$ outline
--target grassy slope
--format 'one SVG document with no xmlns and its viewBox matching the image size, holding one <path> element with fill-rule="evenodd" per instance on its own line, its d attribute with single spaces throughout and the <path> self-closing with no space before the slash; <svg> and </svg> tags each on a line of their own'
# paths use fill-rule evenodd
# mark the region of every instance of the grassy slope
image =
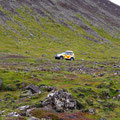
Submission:
<svg viewBox="0 0 120 120">
<path fill-rule="evenodd" d="M 119 120 L 120 117 L 119 112 L 120 112 L 119 107 L 119 100 L 114 100 L 111 98 L 116 95 L 115 91 L 119 89 L 119 76 L 117 75 L 115 76 L 113 71 L 119 70 L 119 68 L 113 68 L 113 64 L 119 64 L 120 53 L 119 39 L 113 38 L 110 34 L 105 32 L 102 28 L 97 28 L 89 24 L 89 22 L 80 16 L 79 16 L 88 26 L 94 30 L 100 35 L 105 38 L 109 39 L 113 43 L 111 44 L 104 42 L 101 44 L 93 42 L 88 40 L 83 37 L 84 35 L 93 38 L 98 39 L 93 36 L 89 35 L 80 26 L 74 25 L 71 21 L 67 22 L 70 26 L 71 25 L 74 31 L 71 30 L 67 27 L 58 23 L 54 19 L 54 23 L 50 21 L 47 17 L 40 17 L 35 14 L 32 10 L 26 7 L 24 8 L 19 8 L 15 10 L 20 14 L 18 15 L 14 15 L 8 11 L 4 10 L 0 6 L 0 10 L 5 12 L 8 16 L 12 18 L 12 21 L 7 21 L 5 26 L 11 29 L 4 29 L 0 24 L 0 53 L 11 54 L 20 54 L 26 56 L 32 57 L 34 58 L 18 59 L 6 59 L 0 60 L 0 62 L 5 64 L 0 65 L 0 76 L 3 80 L 3 90 L 0 98 L 4 99 L 9 98 L 7 102 L 0 102 L 0 110 L 6 110 L 5 114 L 6 114 L 16 109 L 13 108 L 28 104 L 37 104 L 39 100 L 44 98 L 46 96 L 36 96 L 36 98 L 32 98 L 25 100 L 21 102 L 18 100 L 21 93 L 16 85 L 21 84 L 21 88 L 23 87 L 21 83 L 25 82 L 25 83 L 29 84 L 31 83 L 39 85 L 43 84 L 56 86 L 58 89 L 62 88 L 66 88 L 87 108 L 85 109 L 95 108 L 97 112 L 96 115 L 90 115 L 89 117 L 96 119 L 96 120 L 102 116 L 107 118 L 111 120 Z M 53 60 L 54 58 L 54 54 L 61 52 L 67 49 L 74 50 L 77 60 L 84 59 L 87 61 L 95 61 L 99 62 L 96 64 L 89 62 L 76 61 L 72 63 L 71 62 L 61 61 L 63 62 Z M 69 66 L 77 68 L 80 65 L 85 64 L 86 67 L 90 68 L 98 68 L 103 65 L 106 68 L 95 72 L 94 75 L 83 73 L 85 74 L 81 74 L 74 71 L 70 72 L 66 71 L 66 68 L 70 62 Z M 91 92 L 90 95 L 85 91 L 79 91 L 77 87 L 81 87 L 83 90 L 85 87 L 88 92 L 90 87 L 98 95 L 102 95 L 102 91 L 106 91 L 112 96 L 110 99 L 97 98 L 97 100 Z M 59 67 L 63 70 L 60 72 L 53 72 L 52 70 L 44 71 L 35 70 L 35 66 L 39 68 L 42 63 L 46 70 L 50 68 L 52 69 L 51 62 L 54 64 L 60 63 L 64 64 Z M 37 59 L 43 55 L 41 54 L 45 54 L 50 60 L 46 61 Z M 101 73 L 107 73 L 102 77 L 98 77 L 100 76 L 95 77 L 93 76 Z M 78 97 L 80 93 L 84 94 L 86 97 L 82 99 Z M 95 87 L 101 84 L 104 84 L 102 89 Z M 92 104 L 85 102 L 90 99 L 93 101 L 93 106 Z M 30 72 L 26 72 L 26 67 L 30 68 Z M 97 61 L 108 61 L 105 64 Z M 112 85 L 112 90 L 106 86 Z M 11 103 L 12 98 L 16 101 Z M 39 18 L 39 23 L 36 19 L 36 17 Z M 115 57 L 118 59 L 113 59 L 110 57 Z M 48 67 L 46 63 L 50 63 Z M 82 35 L 79 38 L 78 34 Z M 15 63 L 17 65 L 11 65 Z M 84 85 L 88 83 L 88 86 Z M 86 53 L 85 55 L 81 53 Z"/>
<path fill-rule="evenodd" d="M 1 44 L 0 51 L 3 52 L 8 52 L 14 54 L 21 54 L 26 56 L 41 57 L 42 54 L 46 54 L 48 58 L 53 58 L 54 54 L 64 51 L 68 49 L 73 50 L 75 53 L 77 59 L 86 58 L 89 56 L 93 59 L 107 59 L 113 57 L 118 57 L 118 59 L 120 55 L 119 52 L 120 49 L 118 45 L 120 40 L 116 38 L 112 38 L 112 36 L 101 28 L 102 29 L 93 27 L 95 26 L 90 26 L 87 20 L 86 20 L 81 17 L 86 24 L 87 24 L 101 36 L 104 38 L 106 38 L 112 42 L 112 44 L 111 44 L 104 42 L 99 44 L 88 40 L 83 37 L 84 35 L 99 40 L 93 36 L 89 35 L 80 26 L 74 25 L 71 21 L 67 22 L 73 29 L 73 31 L 65 26 L 58 23 L 54 20 L 54 23 L 49 20 L 49 18 L 48 18 L 38 17 L 33 11 L 26 7 L 24 8 L 19 8 L 15 11 L 17 11 L 19 15 L 14 15 L 11 13 L 7 11 L 3 10 L 8 16 L 12 18 L 12 21 L 7 21 L 5 26 L 11 28 L 6 30 L 1 26 L 0 27 L 1 31 L 0 32 L 1 37 L 0 44 Z M 87 53 L 87 55 L 83 55 L 82 53 Z M 39 18 L 39 22 L 35 19 Z"/>
</svg>

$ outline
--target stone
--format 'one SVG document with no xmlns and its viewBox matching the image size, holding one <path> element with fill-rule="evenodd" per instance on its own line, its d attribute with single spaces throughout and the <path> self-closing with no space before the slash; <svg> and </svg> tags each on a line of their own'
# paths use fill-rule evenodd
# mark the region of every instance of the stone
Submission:
<svg viewBox="0 0 120 120">
<path fill-rule="evenodd" d="M 18 108 L 17 109 L 21 111 L 29 109 L 31 107 L 28 105 L 24 106 L 22 106 Z"/>
<path fill-rule="evenodd" d="M 6 111 L 0 111 L 0 116 L 4 114 L 3 113 Z"/>
<path fill-rule="evenodd" d="M 28 120 L 41 120 L 35 117 L 30 117 Z M 46 119 L 43 119 L 43 120 L 46 120 Z M 42 119 L 41 119 L 42 120 Z"/>
<path fill-rule="evenodd" d="M 41 91 L 40 88 L 38 86 L 31 84 L 26 87 L 27 90 L 31 90 L 32 94 L 37 93 L 39 93 L 40 95 Z"/>
<path fill-rule="evenodd" d="M 117 95 L 118 100 L 120 100 L 120 94 Z"/>
<path fill-rule="evenodd" d="M 108 120 L 106 118 L 102 118 L 99 120 Z"/>
<path fill-rule="evenodd" d="M 96 110 L 95 112 L 95 109 L 89 109 L 89 113 L 91 114 L 95 114 Z"/>
<path fill-rule="evenodd" d="M 9 114 L 4 117 L 19 117 L 20 115 L 16 112 L 10 112 L 12 113 L 7 113 Z"/>
<path fill-rule="evenodd" d="M 97 76 L 103 77 L 105 74 L 106 73 L 101 73 Z"/>
<path fill-rule="evenodd" d="M 43 106 L 44 107 L 49 105 L 53 106 L 51 107 L 58 112 L 63 112 L 69 110 L 73 110 L 77 108 L 77 101 L 73 99 L 73 96 L 71 95 L 72 94 L 63 89 L 62 89 L 58 91 L 52 91 L 52 92 L 48 94 L 47 98 L 43 101 L 41 102 Z"/>
<path fill-rule="evenodd" d="M 42 57 L 46 57 L 45 53 L 44 55 L 43 53 Z"/>
<path fill-rule="evenodd" d="M 0 79 L 0 89 L 2 85 L 2 79 Z"/>
<path fill-rule="evenodd" d="M 26 116 L 31 118 L 32 117 L 30 113 L 34 108 L 30 109 L 27 109 L 26 112 Z"/>
</svg>

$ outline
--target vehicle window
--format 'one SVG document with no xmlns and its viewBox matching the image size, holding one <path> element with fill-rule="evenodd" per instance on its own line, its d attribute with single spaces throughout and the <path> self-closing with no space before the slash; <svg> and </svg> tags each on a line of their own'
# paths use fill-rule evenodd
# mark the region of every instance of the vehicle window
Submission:
<svg viewBox="0 0 120 120">
<path fill-rule="evenodd" d="M 68 55 L 68 52 L 65 52 L 66 55 Z"/>
<path fill-rule="evenodd" d="M 73 53 L 71 52 L 67 52 L 64 54 L 69 55 L 73 55 Z"/>
</svg>

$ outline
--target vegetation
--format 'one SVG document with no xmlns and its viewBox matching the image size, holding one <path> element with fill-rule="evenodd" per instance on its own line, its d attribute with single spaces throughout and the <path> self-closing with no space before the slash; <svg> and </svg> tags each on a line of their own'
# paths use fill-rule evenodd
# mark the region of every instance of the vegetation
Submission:
<svg viewBox="0 0 120 120">
<path fill-rule="evenodd" d="M 101 118 L 105 118 L 108 120 L 119 120 L 120 116 L 120 95 L 120 86 L 119 82 L 120 74 L 120 45 L 119 38 L 118 29 L 113 27 L 117 31 L 114 36 L 104 29 L 104 26 L 100 27 L 94 25 L 82 15 L 75 14 L 76 18 L 81 20 L 87 27 L 83 25 L 78 25 L 74 22 L 63 18 L 63 24 L 49 14 L 49 12 L 46 12 L 46 16 L 39 15 L 32 9 L 26 5 L 18 7 L 14 9 L 15 12 L 5 9 L 0 5 L 0 12 L 5 14 L 4 20 L 5 19 L 4 24 L 0 24 L 0 78 L 2 81 L 2 86 L 0 86 L 0 111 L 4 111 L 2 115 L 0 113 L 0 120 L 27 120 L 28 118 L 21 111 L 17 110 L 20 106 L 29 105 L 31 108 L 34 107 L 38 108 L 33 110 L 31 114 L 35 117 L 40 118 L 46 118 L 46 116 L 56 120 L 62 116 L 63 119 L 68 120 L 69 119 L 68 114 L 82 115 L 77 119 L 96 120 L 100 120 Z M 45 111 L 39 108 L 41 106 L 40 101 L 45 99 L 49 92 L 44 90 L 44 92 L 40 94 L 36 94 L 33 96 L 26 96 L 25 87 L 30 84 L 34 84 L 40 87 L 41 85 L 54 86 L 58 89 L 66 88 L 74 97 L 81 105 L 81 109 L 79 110 L 72 111 L 72 113 L 67 112 L 62 114 L 56 113 L 49 111 Z M 76 57 L 76 61 L 66 61 L 54 60 L 54 54 L 65 51 L 66 50 L 73 50 Z M 3 117 L 14 111 L 23 114 L 22 117 L 8 118 Z M 97 35 L 89 34 L 88 29 L 95 31 Z M 90 109 L 94 109 L 94 113 L 90 113 Z"/>
</svg>

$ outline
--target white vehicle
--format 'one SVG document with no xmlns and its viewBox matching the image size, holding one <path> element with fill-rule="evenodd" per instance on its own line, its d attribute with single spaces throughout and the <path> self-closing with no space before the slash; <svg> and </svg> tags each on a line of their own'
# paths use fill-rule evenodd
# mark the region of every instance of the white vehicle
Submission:
<svg viewBox="0 0 120 120">
<path fill-rule="evenodd" d="M 73 52 L 74 51 L 68 51 L 68 50 L 60 54 L 56 54 L 55 56 L 55 60 L 56 59 L 64 60 L 63 59 L 74 61 L 72 60 L 75 60 L 75 56 Z"/>
</svg>

